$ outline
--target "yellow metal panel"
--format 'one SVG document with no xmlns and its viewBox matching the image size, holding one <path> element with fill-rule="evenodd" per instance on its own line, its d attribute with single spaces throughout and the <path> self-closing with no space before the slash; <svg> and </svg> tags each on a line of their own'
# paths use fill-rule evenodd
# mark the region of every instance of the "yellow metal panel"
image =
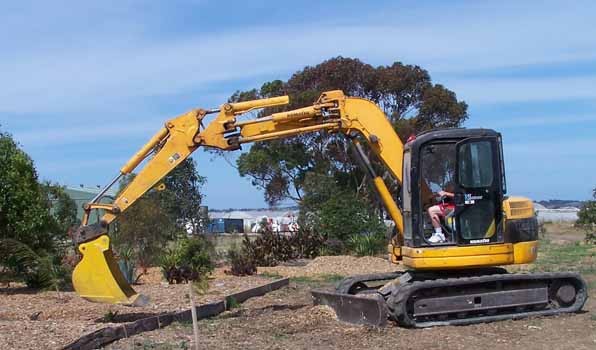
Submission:
<svg viewBox="0 0 596 350">
<path fill-rule="evenodd" d="M 74 288 L 78 295 L 90 301 L 115 304 L 138 305 L 145 304 L 148 300 L 143 296 L 135 292 L 125 279 L 121 272 L 110 248 L 110 240 L 107 235 L 103 235 L 93 240 L 79 245 L 79 250 L 82 254 L 82 258 L 73 271 L 72 279 Z"/>
<path fill-rule="evenodd" d="M 418 269 L 432 269 L 436 270 L 445 269 L 453 269 L 477 267 L 488 266 L 508 265 L 513 263 L 513 254 L 492 254 L 490 255 L 477 255 L 467 256 L 447 257 L 431 258 L 427 257 L 423 258 L 413 258 L 405 256 L 403 258 L 404 265 L 411 268 Z"/>
<path fill-rule="evenodd" d="M 401 247 L 401 251 L 404 265 L 411 268 L 418 269 L 433 269 L 433 270 L 505 265 L 530 263 L 536 260 L 538 241 L 532 241 L 530 242 L 521 242 L 513 244 L 508 243 L 504 244 L 462 247 L 446 247 L 424 248 Z M 392 257 L 392 261 L 397 259 Z"/>
<path fill-rule="evenodd" d="M 432 258 L 455 257 L 490 255 L 503 254 L 512 254 L 513 250 L 512 244 L 508 243 L 504 244 L 481 245 L 471 246 L 446 246 L 422 248 L 402 247 L 401 251 L 402 255 L 412 258 Z"/>
<path fill-rule="evenodd" d="M 514 264 L 523 264 L 530 263 L 536 260 L 537 256 L 538 248 L 538 241 L 530 241 L 526 242 L 520 242 L 514 244 Z"/>
<path fill-rule="evenodd" d="M 256 109 L 285 105 L 290 103 L 289 96 L 284 96 L 274 97 L 268 98 L 248 101 L 232 103 L 228 104 L 235 113 L 245 113 L 251 110 Z M 224 109 L 226 105 L 222 106 Z"/>
<path fill-rule="evenodd" d="M 529 218 L 534 216 L 534 209 L 532 201 L 530 199 L 522 197 L 509 197 L 503 201 L 503 208 L 505 215 L 507 219 L 518 219 Z"/>
</svg>

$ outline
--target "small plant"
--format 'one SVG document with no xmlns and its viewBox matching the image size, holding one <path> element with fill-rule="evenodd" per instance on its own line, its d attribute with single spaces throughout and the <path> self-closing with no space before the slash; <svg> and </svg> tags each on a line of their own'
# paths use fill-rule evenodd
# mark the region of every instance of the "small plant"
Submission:
<svg viewBox="0 0 596 350">
<path fill-rule="evenodd" d="M 332 283 L 336 283 L 345 278 L 344 276 L 336 274 L 321 274 L 323 275 L 309 276 L 301 276 L 291 277 L 291 281 L 298 284 L 305 284 L 312 287 L 316 287 L 327 284 Z"/>
<path fill-rule="evenodd" d="M 228 310 L 234 309 L 240 307 L 240 303 L 233 297 L 231 296 L 226 298 L 226 306 Z"/>
<path fill-rule="evenodd" d="M 103 322 L 110 323 L 114 323 L 118 314 L 118 311 L 114 311 L 110 310 L 104 314 L 103 319 L 102 317 Z"/>
<path fill-rule="evenodd" d="M 546 223 L 544 222 L 540 222 L 538 225 L 538 229 L 540 236 L 540 238 L 544 239 L 546 236 L 547 230 Z"/>
<path fill-rule="evenodd" d="M 178 241 L 174 248 L 168 249 L 159 257 L 159 263 L 163 274 L 170 284 L 192 281 L 196 281 L 213 270 L 214 266 L 213 260 L 214 248 L 211 242 L 202 237 L 196 237 L 194 238 L 188 238 Z"/>
<path fill-rule="evenodd" d="M 261 273 L 258 275 L 264 277 L 268 278 L 277 279 L 283 278 L 283 276 L 277 273 L 265 272 Z"/>
<path fill-rule="evenodd" d="M 324 243 L 324 237 L 309 229 L 304 229 L 300 228 L 295 234 L 288 236 L 275 233 L 268 229 L 263 230 L 260 236 L 256 240 L 251 240 L 245 234 L 242 244 L 241 252 L 251 258 L 254 263 L 258 266 L 275 266 L 282 262 L 294 259 L 317 257 Z"/>
<path fill-rule="evenodd" d="M 593 191 L 593 196 L 594 200 L 586 201 L 581 209 L 578 213 L 578 219 L 576 223 L 576 226 L 584 229 L 585 233 L 585 239 L 586 243 L 591 244 L 596 244 L 596 187 Z"/>
<path fill-rule="evenodd" d="M 132 283 L 136 281 L 135 274 L 135 253 L 133 248 L 128 246 L 124 246 L 118 249 L 119 262 L 118 263 L 119 267 L 125 278 L 127 282 Z"/>
<path fill-rule="evenodd" d="M 257 268 L 256 264 L 254 260 L 245 250 L 236 248 L 235 245 L 228 250 L 228 259 L 230 263 L 230 271 L 226 270 L 225 272 L 235 276 L 243 276 L 252 275 L 257 272 Z"/>
<path fill-rule="evenodd" d="M 372 256 L 380 253 L 384 251 L 386 246 L 386 239 L 383 233 L 368 233 L 364 234 L 357 234 L 350 237 L 348 241 L 348 245 L 351 251 L 355 254 L 359 256 Z"/>
</svg>

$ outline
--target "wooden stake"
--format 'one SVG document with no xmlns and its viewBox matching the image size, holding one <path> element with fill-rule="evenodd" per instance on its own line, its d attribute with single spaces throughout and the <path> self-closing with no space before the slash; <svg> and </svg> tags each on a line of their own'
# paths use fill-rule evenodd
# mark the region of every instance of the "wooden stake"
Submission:
<svg viewBox="0 0 596 350">
<path fill-rule="evenodd" d="M 199 350 L 198 326 L 198 323 L 196 309 L 194 299 L 194 294 L 192 281 L 188 281 L 189 289 L 189 296 L 191 303 L 191 311 L 193 327 L 193 330 L 195 342 L 195 350 Z"/>
</svg>

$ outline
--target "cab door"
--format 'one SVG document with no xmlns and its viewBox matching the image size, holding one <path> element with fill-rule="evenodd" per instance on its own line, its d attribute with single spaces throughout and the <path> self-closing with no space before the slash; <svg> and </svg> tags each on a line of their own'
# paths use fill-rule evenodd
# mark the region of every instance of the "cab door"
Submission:
<svg viewBox="0 0 596 350">
<path fill-rule="evenodd" d="M 503 241 L 502 228 L 502 199 L 503 195 L 500 141 L 497 137 L 476 137 L 464 139 L 456 144 L 456 169 L 455 220 L 457 236 L 457 244 L 461 245 L 478 244 L 489 244 Z"/>
</svg>

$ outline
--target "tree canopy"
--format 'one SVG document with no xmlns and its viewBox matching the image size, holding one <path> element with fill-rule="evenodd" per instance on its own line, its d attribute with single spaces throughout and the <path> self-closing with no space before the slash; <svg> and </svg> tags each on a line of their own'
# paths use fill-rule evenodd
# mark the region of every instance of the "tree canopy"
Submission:
<svg viewBox="0 0 596 350">
<path fill-rule="evenodd" d="M 585 240 L 589 243 L 596 244 L 596 188 L 594 188 L 592 193 L 593 195 L 593 200 L 586 201 L 581 209 L 578 214 L 578 219 L 575 224 L 584 228 L 586 232 Z"/>
<path fill-rule="evenodd" d="M 49 183 L 40 184 L 32 159 L 19 147 L 10 134 L 0 131 L 0 239 L 13 239 L 26 245 L 35 252 L 43 251 L 50 252 L 54 251 L 55 242 L 66 238 L 68 229 L 75 223 L 76 215 L 75 203 L 66 195 L 60 186 Z"/>
<path fill-rule="evenodd" d="M 32 160 L 19 146 L 8 133 L 0 131 L 0 280 L 7 282 L 23 279 L 30 287 L 47 287 L 52 284 L 61 284 L 67 273 L 58 263 L 65 252 L 61 250 L 59 244 L 67 239 L 67 232 L 76 222 L 76 209 L 74 201 L 67 196 L 62 187 L 48 182 L 40 183 Z"/>
<path fill-rule="evenodd" d="M 315 66 L 308 66 L 292 75 L 287 81 L 276 80 L 264 83 L 261 88 L 236 92 L 230 97 L 231 102 L 289 94 L 291 103 L 287 108 L 266 109 L 259 114 L 265 115 L 275 111 L 298 108 L 311 105 L 323 91 L 339 89 L 348 95 L 366 98 L 377 104 L 385 113 L 403 141 L 411 134 L 435 128 L 458 127 L 467 119 L 467 103 L 458 100 L 454 92 L 439 84 L 433 84 L 428 72 L 420 67 L 396 62 L 390 65 L 374 67 L 357 59 L 337 57 L 325 61 Z M 288 199 L 301 203 L 306 192 L 314 192 L 307 189 L 309 173 L 317 173 L 333 178 L 336 184 L 353 192 L 363 188 L 363 174 L 356 165 L 347 155 L 347 147 L 342 137 L 321 132 L 277 141 L 257 143 L 239 157 L 237 164 L 240 175 L 250 177 L 254 185 L 264 190 L 266 201 L 272 205 Z"/>
</svg>

